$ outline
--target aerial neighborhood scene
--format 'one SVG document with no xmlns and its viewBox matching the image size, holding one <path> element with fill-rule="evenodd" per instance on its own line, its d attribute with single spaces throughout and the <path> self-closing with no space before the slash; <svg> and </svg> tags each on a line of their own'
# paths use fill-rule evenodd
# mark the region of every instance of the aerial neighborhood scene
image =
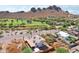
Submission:
<svg viewBox="0 0 79 59">
<path fill-rule="evenodd" d="M 20 5 L 19 6 L 17 5 L 0 5 L 0 53 L 79 53 L 79 6 L 77 5 L 45 5 L 47 6 L 43 5 L 44 6 L 40 5 L 41 6 L 37 5 L 33 6 L 34 5 L 22 5 L 24 6 Z"/>
</svg>

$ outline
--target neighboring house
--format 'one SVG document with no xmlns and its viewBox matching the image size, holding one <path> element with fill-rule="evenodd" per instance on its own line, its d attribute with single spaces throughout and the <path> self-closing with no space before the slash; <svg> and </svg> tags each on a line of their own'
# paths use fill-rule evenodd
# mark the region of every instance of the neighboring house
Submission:
<svg viewBox="0 0 79 59">
<path fill-rule="evenodd" d="M 72 53 L 77 53 L 78 52 L 79 54 L 79 46 L 76 46 L 70 49 L 71 54 Z"/>
<path fill-rule="evenodd" d="M 33 35 L 31 39 L 25 39 L 25 41 L 27 41 L 31 48 L 33 48 L 34 51 L 37 52 L 40 50 L 42 50 L 49 49 L 47 48 L 49 47 L 44 44 L 45 40 L 45 39 L 38 35 Z"/>
</svg>

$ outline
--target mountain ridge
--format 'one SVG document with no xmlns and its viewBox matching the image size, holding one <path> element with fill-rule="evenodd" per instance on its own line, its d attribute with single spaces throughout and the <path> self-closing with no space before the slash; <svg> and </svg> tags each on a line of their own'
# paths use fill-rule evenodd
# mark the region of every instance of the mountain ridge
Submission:
<svg viewBox="0 0 79 59">
<path fill-rule="evenodd" d="M 42 10 L 39 6 L 37 9 L 33 7 L 32 7 L 30 11 L 26 12 L 24 11 L 12 12 L 14 13 L 7 11 L 0 11 L 0 18 L 37 18 L 50 17 L 74 17 L 74 15 L 69 13 L 70 12 L 66 11 L 63 10 L 59 7 L 55 5 L 51 6 L 50 6 L 46 8 L 42 8 Z"/>
</svg>

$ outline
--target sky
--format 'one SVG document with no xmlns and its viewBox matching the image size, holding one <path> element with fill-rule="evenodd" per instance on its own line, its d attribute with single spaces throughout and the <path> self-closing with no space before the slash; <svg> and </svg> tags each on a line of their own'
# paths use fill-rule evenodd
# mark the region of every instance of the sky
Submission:
<svg viewBox="0 0 79 59">
<path fill-rule="evenodd" d="M 0 11 L 8 11 L 12 12 L 23 11 L 27 11 L 25 12 L 29 11 L 32 7 L 39 8 L 37 7 L 43 8 L 44 7 L 48 7 L 50 5 L 0 5 Z M 63 10 L 68 11 L 73 14 L 79 14 L 79 5 L 56 5 L 62 8 Z"/>
</svg>

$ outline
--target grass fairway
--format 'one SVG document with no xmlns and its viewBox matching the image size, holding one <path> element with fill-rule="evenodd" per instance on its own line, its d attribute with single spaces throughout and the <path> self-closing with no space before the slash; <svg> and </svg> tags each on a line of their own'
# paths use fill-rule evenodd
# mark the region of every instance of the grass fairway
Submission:
<svg viewBox="0 0 79 59">
<path fill-rule="evenodd" d="M 41 28 L 39 29 L 44 28 L 50 28 L 50 26 L 48 24 L 40 22 L 41 21 L 37 21 L 29 20 L 29 23 L 27 19 L 22 20 L 24 19 L 17 19 L 19 20 L 15 19 L 0 19 L 0 27 L 4 27 L 8 28 L 11 27 L 9 28 L 17 26 L 19 27 L 24 26 L 27 28 L 29 28 L 34 29 L 32 28 L 36 29 Z"/>
</svg>

